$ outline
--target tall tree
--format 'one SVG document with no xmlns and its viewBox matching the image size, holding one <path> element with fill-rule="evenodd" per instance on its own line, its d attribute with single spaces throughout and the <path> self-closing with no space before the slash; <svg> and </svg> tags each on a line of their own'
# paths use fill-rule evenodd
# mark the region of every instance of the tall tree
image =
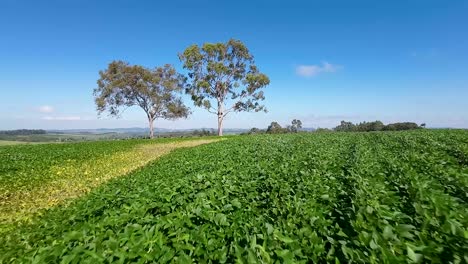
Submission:
<svg viewBox="0 0 468 264">
<path fill-rule="evenodd" d="M 174 119 L 187 117 L 189 113 L 189 109 L 184 105 L 179 94 L 184 90 L 185 78 L 180 74 L 169 64 L 151 69 L 136 65 L 131 65 L 122 61 L 114 61 L 109 64 L 107 69 L 99 72 L 101 78 L 97 81 L 98 87 L 94 89 L 95 102 L 97 106 L 97 110 L 99 114 L 107 110 L 111 116 L 120 117 L 122 107 L 138 106 L 143 109 L 147 116 L 149 125 L 150 134 L 150 138 L 154 138 L 154 121 L 159 118 L 168 119 Z"/>
<path fill-rule="evenodd" d="M 261 89 L 269 84 L 269 78 L 258 70 L 253 57 L 245 45 L 239 40 L 231 39 L 225 43 L 205 43 L 203 46 L 193 45 L 187 48 L 179 57 L 183 63 L 183 67 L 189 71 L 188 75 L 191 81 L 187 87 L 186 92 L 191 95 L 193 101 L 196 106 L 203 107 L 211 113 L 216 114 L 218 119 L 218 135 L 222 137 L 223 131 L 223 121 L 227 114 L 231 112 L 250 111 L 266 111 L 265 107 L 259 103 L 265 99 L 263 91 Z"/>
<path fill-rule="evenodd" d="M 298 132 L 302 127 L 302 122 L 300 120 L 296 119 L 294 119 L 291 123 L 291 131 L 294 132 Z"/>
<path fill-rule="evenodd" d="M 274 121 L 268 126 L 266 132 L 269 133 L 273 134 L 282 133 L 286 132 L 284 128 L 282 128 L 280 124 L 278 122 Z"/>
<path fill-rule="evenodd" d="M 334 128 L 335 131 L 343 132 L 347 132 L 354 131 L 356 128 L 356 124 L 355 126 L 352 122 L 348 122 L 343 120 L 339 123 L 341 124 Z"/>
</svg>

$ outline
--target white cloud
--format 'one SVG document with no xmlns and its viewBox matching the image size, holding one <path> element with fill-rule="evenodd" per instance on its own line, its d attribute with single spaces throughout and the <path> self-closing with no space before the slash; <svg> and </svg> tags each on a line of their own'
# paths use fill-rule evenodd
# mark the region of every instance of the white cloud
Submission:
<svg viewBox="0 0 468 264">
<path fill-rule="evenodd" d="M 337 71 L 343 67 L 339 65 L 335 65 L 327 62 L 322 62 L 322 64 L 320 65 L 300 65 L 296 67 L 296 74 L 300 76 L 307 77 L 313 77 L 319 74 L 324 73 L 333 73 Z"/>
<path fill-rule="evenodd" d="M 38 109 L 39 112 L 44 113 L 50 113 L 54 112 L 54 108 L 52 106 L 46 105 L 42 105 L 44 106 L 40 106 Z"/>
<path fill-rule="evenodd" d="M 66 116 L 56 117 L 50 116 L 46 116 L 42 118 L 43 120 L 54 121 L 75 121 L 82 120 L 81 117 L 77 116 Z"/>
</svg>

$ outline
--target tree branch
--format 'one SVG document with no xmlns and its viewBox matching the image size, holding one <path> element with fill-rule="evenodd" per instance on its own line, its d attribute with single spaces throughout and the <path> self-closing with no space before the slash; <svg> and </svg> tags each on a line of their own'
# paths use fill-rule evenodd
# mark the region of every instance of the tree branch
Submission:
<svg viewBox="0 0 468 264">
<path fill-rule="evenodd" d="M 216 109 L 212 107 L 208 108 L 207 107 L 207 111 L 210 113 L 214 114 L 218 114 L 216 111 Z M 211 110 L 212 109 L 214 110 Z"/>
</svg>

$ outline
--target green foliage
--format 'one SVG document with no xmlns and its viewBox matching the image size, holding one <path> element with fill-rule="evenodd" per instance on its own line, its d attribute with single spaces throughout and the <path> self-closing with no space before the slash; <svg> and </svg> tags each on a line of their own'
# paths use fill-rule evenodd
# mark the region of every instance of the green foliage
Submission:
<svg viewBox="0 0 468 264">
<path fill-rule="evenodd" d="M 265 107 L 259 103 L 265 99 L 262 89 L 268 85 L 270 81 L 266 75 L 260 72 L 255 64 L 253 56 L 245 45 L 239 40 L 231 39 L 225 43 L 206 43 L 201 46 L 193 45 L 187 48 L 183 53 L 179 54 L 179 58 L 183 63 L 183 67 L 189 71 L 188 75 L 190 80 L 186 92 L 191 95 L 195 105 L 201 107 L 218 116 L 218 122 L 219 134 L 222 134 L 222 123 L 225 116 L 231 112 L 250 111 L 266 111 Z"/>
<path fill-rule="evenodd" d="M 97 82 L 98 86 L 94 91 L 96 105 L 99 113 L 107 111 L 114 116 L 119 116 L 122 107 L 138 106 L 145 111 L 149 122 L 150 130 L 150 137 L 153 137 L 153 124 L 154 120 L 159 118 L 168 119 L 175 119 L 189 116 L 189 109 L 184 105 L 179 94 L 184 88 L 185 78 L 177 72 L 171 65 L 167 64 L 162 67 L 157 67 L 154 69 L 150 69 L 137 65 L 132 66 L 125 62 L 121 61 L 114 61 L 109 64 L 107 69 L 99 72 L 100 78 Z"/>
<path fill-rule="evenodd" d="M 288 129 L 290 132 L 294 132 L 295 133 L 299 131 L 302 127 L 302 122 L 300 120 L 296 119 L 294 119 L 293 121 L 292 119 L 291 126 L 288 127 Z"/>
<path fill-rule="evenodd" d="M 259 134 L 263 132 L 265 132 L 271 134 L 290 133 L 297 133 L 302 127 L 302 123 L 301 121 L 297 119 L 293 119 L 290 125 L 285 128 L 282 127 L 279 123 L 275 121 L 270 124 L 266 130 L 267 131 L 259 130 L 251 131 L 250 135 L 251 134 Z"/>
<path fill-rule="evenodd" d="M 12 222 L 18 222 L 29 219 L 36 214 L 41 213 L 42 209 L 49 208 L 70 199 L 83 195 L 93 188 L 113 178 L 124 175 L 177 148 L 195 146 L 213 141 L 213 139 L 204 140 L 180 139 L 160 139 L 156 141 L 142 140 L 108 141 L 68 144 L 55 144 L 12 146 L 0 147 L 0 233 L 6 228 L 11 227 Z"/>
<path fill-rule="evenodd" d="M 215 131 L 212 129 L 204 129 L 204 128 L 200 130 L 194 130 L 191 134 L 195 136 L 212 136 L 216 135 Z"/>
<path fill-rule="evenodd" d="M 267 133 L 274 134 L 283 133 L 287 131 L 284 128 L 283 129 L 279 123 L 274 121 L 268 127 L 266 131 Z"/>
<path fill-rule="evenodd" d="M 257 128 L 253 127 L 255 128 L 251 128 L 246 134 L 262 134 L 266 132 L 267 131 Z"/>
<path fill-rule="evenodd" d="M 142 144 L 145 140 L 128 140 L 124 141 L 110 141 L 88 142 L 69 144 L 52 144 L 30 145 L 7 146 L 0 148 L 0 190 L 2 194 L 9 190 L 16 190 L 30 186 L 39 186 L 60 177 L 59 175 L 52 175 L 45 173 L 50 167 L 61 165 L 66 162 L 73 161 L 78 164 L 100 157 L 108 156 L 118 151 L 126 151 L 138 144 Z"/>
<path fill-rule="evenodd" d="M 239 263 L 466 263 L 468 259 L 468 166 L 468 132 L 460 130 L 419 130 L 394 133 L 325 133 L 266 135 L 234 137 L 227 140 L 195 148 L 175 151 L 148 166 L 125 177 L 117 178 L 67 207 L 54 208 L 30 224 L 21 226 L 0 238 L 0 262 L 51 262 L 76 263 L 80 262 Z"/>
<path fill-rule="evenodd" d="M 385 125 L 380 121 L 374 121 L 372 122 L 362 122 L 356 125 L 356 127 L 355 131 L 359 132 L 376 131 L 380 131 L 384 129 Z"/>
<path fill-rule="evenodd" d="M 339 125 L 333 129 L 336 131 L 341 132 L 348 132 L 355 131 L 356 129 L 356 124 L 355 126 L 352 122 L 342 121 L 341 120 L 340 125 Z"/>
<path fill-rule="evenodd" d="M 416 129 L 425 128 L 426 124 L 424 123 L 419 126 L 415 123 L 411 122 L 402 122 L 385 125 L 380 121 L 376 120 L 378 121 L 368 122 L 365 121 L 358 124 L 353 124 L 352 122 L 342 121 L 338 126 L 334 128 L 335 131 L 342 132 L 359 132 L 380 131 L 393 131 L 412 130 Z"/>
<path fill-rule="evenodd" d="M 382 130 L 389 131 L 395 131 L 408 130 L 412 130 L 422 128 L 426 127 L 425 126 L 425 124 L 422 124 L 421 127 L 416 124 L 417 123 L 409 122 L 398 122 L 400 123 L 395 123 L 384 126 Z"/>
<path fill-rule="evenodd" d="M 322 133 L 333 132 L 333 130 L 326 128 L 318 128 L 314 131 L 317 133 Z"/>
</svg>

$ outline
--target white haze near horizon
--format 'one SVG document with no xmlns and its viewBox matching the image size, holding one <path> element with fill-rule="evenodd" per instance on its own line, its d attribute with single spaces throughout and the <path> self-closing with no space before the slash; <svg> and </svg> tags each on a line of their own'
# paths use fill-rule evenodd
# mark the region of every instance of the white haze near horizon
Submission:
<svg viewBox="0 0 468 264">
<path fill-rule="evenodd" d="M 332 114 L 303 114 L 291 115 L 286 113 L 282 114 L 262 113 L 235 113 L 227 116 L 225 123 L 224 128 L 229 129 L 249 129 L 253 127 L 262 128 L 266 128 L 272 121 L 276 121 L 285 126 L 289 124 L 292 119 L 300 119 L 303 123 L 303 127 L 312 128 L 332 128 L 338 125 L 342 119 L 356 123 L 364 121 L 371 121 L 380 120 L 386 124 L 396 122 L 415 122 L 419 124 L 426 123 L 428 127 L 439 128 L 468 128 L 468 118 L 460 117 L 454 117 L 450 118 L 440 117 L 408 116 L 404 115 L 394 116 L 363 115 L 355 114 L 348 115 Z M 124 115 L 120 118 L 112 118 L 104 115 L 99 119 L 96 114 L 87 116 L 69 115 L 45 115 L 36 117 L 4 116 L 0 116 L 0 130 L 25 129 L 63 130 L 72 129 L 97 129 L 104 128 L 108 129 L 127 128 L 147 128 L 148 125 L 143 113 L 133 112 L 132 114 Z M 168 120 L 155 120 L 155 128 L 172 129 L 186 129 L 209 128 L 216 128 L 217 125 L 216 116 L 206 113 L 202 110 L 196 110 L 189 118 L 172 121 Z"/>
</svg>

